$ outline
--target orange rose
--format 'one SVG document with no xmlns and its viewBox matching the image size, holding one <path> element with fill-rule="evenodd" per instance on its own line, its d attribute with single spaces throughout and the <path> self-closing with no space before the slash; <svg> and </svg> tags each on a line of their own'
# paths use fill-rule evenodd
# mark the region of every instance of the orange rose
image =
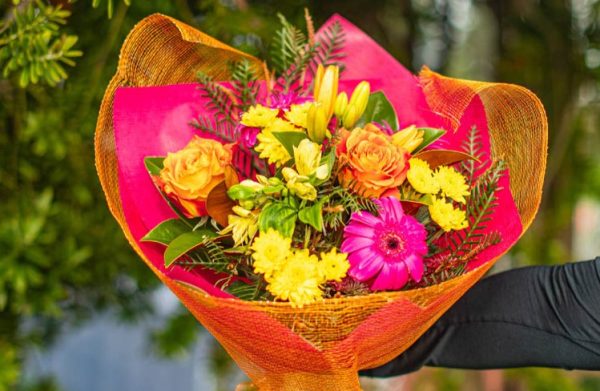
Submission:
<svg viewBox="0 0 600 391">
<path fill-rule="evenodd" d="M 188 217 L 197 217 L 205 214 L 204 204 L 209 193 L 215 186 L 225 179 L 225 170 L 232 160 L 232 144 L 224 145 L 214 140 L 195 136 L 184 149 L 168 154 L 163 163 L 163 168 L 160 173 L 160 183 L 163 190 L 166 194 L 180 205 Z"/>
<path fill-rule="evenodd" d="M 410 155 L 405 149 L 392 143 L 392 138 L 383 132 L 376 126 L 372 124 L 367 124 L 364 129 L 357 128 L 350 132 L 344 129 L 340 132 L 341 137 L 337 144 L 336 153 L 339 159 L 340 169 L 338 177 L 341 184 L 346 187 L 350 187 L 358 193 L 365 196 L 379 198 L 386 192 L 391 193 L 404 182 L 409 167 L 408 162 Z"/>
</svg>

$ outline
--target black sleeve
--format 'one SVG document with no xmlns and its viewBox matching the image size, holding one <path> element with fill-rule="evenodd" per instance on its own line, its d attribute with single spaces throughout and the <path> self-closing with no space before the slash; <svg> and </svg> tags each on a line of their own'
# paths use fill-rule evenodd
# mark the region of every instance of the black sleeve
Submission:
<svg viewBox="0 0 600 391">
<path fill-rule="evenodd" d="M 414 371 L 424 366 L 470 369 L 492 369 L 534 366 L 570 369 L 600 370 L 600 257 L 592 261 L 572 263 L 558 266 L 539 266 L 516 269 L 494 275 L 480 281 L 471 289 L 429 330 L 408 350 L 390 362 L 378 368 L 362 371 L 360 375 L 380 377 L 396 376 Z"/>
</svg>

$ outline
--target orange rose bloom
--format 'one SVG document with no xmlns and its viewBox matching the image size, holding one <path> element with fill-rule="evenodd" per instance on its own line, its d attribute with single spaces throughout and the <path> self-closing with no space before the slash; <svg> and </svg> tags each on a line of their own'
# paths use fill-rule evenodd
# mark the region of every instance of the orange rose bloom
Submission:
<svg viewBox="0 0 600 391">
<path fill-rule="evenodd" d="M 339 159 L 340 169 L 338 178 L 342 186 L 349 187 L 363 196 L 378 198 L 382 196 L 385 192 L 392 193 L 405 181 L 407 172 L 409 167 L 408 162 L 410 155 L 406 150 L 392 143 L 392 138 L 383 132 L 376 126 L 372 124 L 367 124 L 364 129 L 358 127 L 352 131 L 340 130 L 340 138 L 336 146 L 336 153 Z"/>
<path fill-rule="evenodd" d="M 232 162 L 232 144 L 224 145 L 214 140 L 195 136 L 184 149 L 173 153 L 169 153 L 164 160 L 159 181 L 163 190 L 167 195 L 181 206 L 185 214 L 189 217 L 197 217 L 205 214 L 204 204 L 209 193 L 215 186 L 225 179 L 225 168 Z"/>
</svg>

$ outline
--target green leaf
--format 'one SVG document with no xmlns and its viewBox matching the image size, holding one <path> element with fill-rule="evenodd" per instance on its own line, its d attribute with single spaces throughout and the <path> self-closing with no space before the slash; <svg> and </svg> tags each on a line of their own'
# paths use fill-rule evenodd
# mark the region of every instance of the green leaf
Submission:
<svg viewBox="0 0 600 391">
<path fill-rule="evenodd" d="M 217 236 L 214 232 L 206 228 L 184 233 L 172 240 L 165 251 L 164 255 L 165 267 L 170 267 L 175 261 L 195 248 L 201 246 L 206 239 L 213 238 Z"/>
<path fill-rule="evenodd" d="M 307 138 L 307 135 L 303 132 L 288 131 L 284 131 L 278 132 L 274 131 L 272 133 L 288 152 L 293 160 L 294 154 L 293 147 L 298 146 L 303 139 Z"/>
<path fill-rule="evenodd" d="M 141 239 L 141 241 L 148 242 L 154 242 L 163 244 L 168 246 L 172 241 L 181 235 L 187 232 L 190 232 L 190 227 L 183 222 L 179 219 L 170 219 L 164 221 L 156 226 Z"/>
<path fill-rule="evenodd" d="M 323 214 L 322 209 L 324 204 L 328 199 L 326 196 L 310 207 L 306 207 L 302 209 L 298 212 L 298 217 L 300 221 L 313 227 L 318 231 L 323 231 Z"/>
<path fill-rule="evenodd" d="M 399 127 L 398 119 L 394 108 L 382 91 L 378 91 L 371 94 L 365 111 L 358 124 L 358 126 L 363 126 L 368 123 L 372 122 L 383 123 L 387 123 L 395 132 Z"/>
<path fill-rule="evenodd" d="M 447 132 L 443 129 L 432 128 L 428 128 L 424 127 L 425 128 L 417 128 L 420 130 L 424 131 L 423 141 L 412 153 L 413 155 L 417 153 L 425 148 L 430 145 L 441 137 Z"/>
<path fill-rule="evenodd" d="M 276 230 L 284 236 L 287 237 L 292 237 L 295 227 L 297 218 L 297 210 L 286 203 L 280 202 L 275 202 L 264 207 L 260 214 L 258 223 L 260 232 L 265 232 L 271 228 Z"/>
<path fill-rule="evenodd" d="M 160 175 L 160 171 L 162 170 L 163 166 L 164 157 L 145 157 L 144 162 L 145 166 L 148 171 L 152 176 L 156 176 Z"/>
</svg>

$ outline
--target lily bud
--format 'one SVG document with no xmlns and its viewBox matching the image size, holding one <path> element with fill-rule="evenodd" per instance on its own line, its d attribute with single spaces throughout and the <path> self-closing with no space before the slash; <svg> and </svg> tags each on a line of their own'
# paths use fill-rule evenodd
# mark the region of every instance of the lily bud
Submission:
<svg viewBox="0 0 600 391">
<path fill-rule="evenodd" d="M 351 97 L 348 106 L 354 106 L 357 112 L 359 117 L 363 114 L 367 106 L 370 94 L 370 84 L 365 81 L 361 81 L 354 90 Z"/>
<path fill-rule="evenodd" d="M 303 139 L 299 145 L 293 147 L 294 153 L 294 157 L 297 171 L 300 175 L 309 176 L 313 174 L 317 169 L 321 160 L 321 146 L 307 139 Z"/>
<path fill-rule="evenodd" d="M 346 110 L 345 114 L 343 118 L 343 123 L 344 127 L 351 130 L 354 126 L 360 117 L 357 113 L 357 109 L 353 106 L 349 106 Z"/>
<path fill-rule="evenodd" d="M 308 135 L 311 140 L 321 144 L 326 137 L 330 137 L 327 127 L 329 121 L 326 116 L 325 110 L 320 106 L 314 103 L 309 109 L 307 115 L 307 131 Z"/>
<path fill-rule="evenodd" d="M 319 103 L 323 107 L 326 117 L 328 123 L 333 114 L 337 96 L 339 77 L 339 67 L 331 65 L 326 68 L 319 64 L 315 78 L 314 91 L 314 100 Z"/>
<path fill-rule="evenodd" d="M 251 210 L 246 209 L 240 206 L 236 205 L 237 206 L 233 206 L 232 211 L 236 214 L 241 217 L 247 217 L 251 214 Z"/>
<path fill-rule="evenodd" d="M 417 129 L 415 125 L 411 125 L 411 126 L 399 131 L 392 136 L 392 143 L 397 146 L 401 147 L 407 151 L 407 152 L 412 153 L 423 141 L 424 131 Z"/>
<path fill-rule="evenodd" d="M 338 119 L 342 120 L 348 105 L 348 97 L 346 93 L 342 92 L 337 97 L 334 111 L 335 115 Z"/>
<path fill-rule="evenodd" d="M 247 210 L 253 210 L 255 205 L 254 202 L 250 200 L 245 200 L 247 201 L 241 201 L 240 204 L 243 208 Z"/>
</svg>

